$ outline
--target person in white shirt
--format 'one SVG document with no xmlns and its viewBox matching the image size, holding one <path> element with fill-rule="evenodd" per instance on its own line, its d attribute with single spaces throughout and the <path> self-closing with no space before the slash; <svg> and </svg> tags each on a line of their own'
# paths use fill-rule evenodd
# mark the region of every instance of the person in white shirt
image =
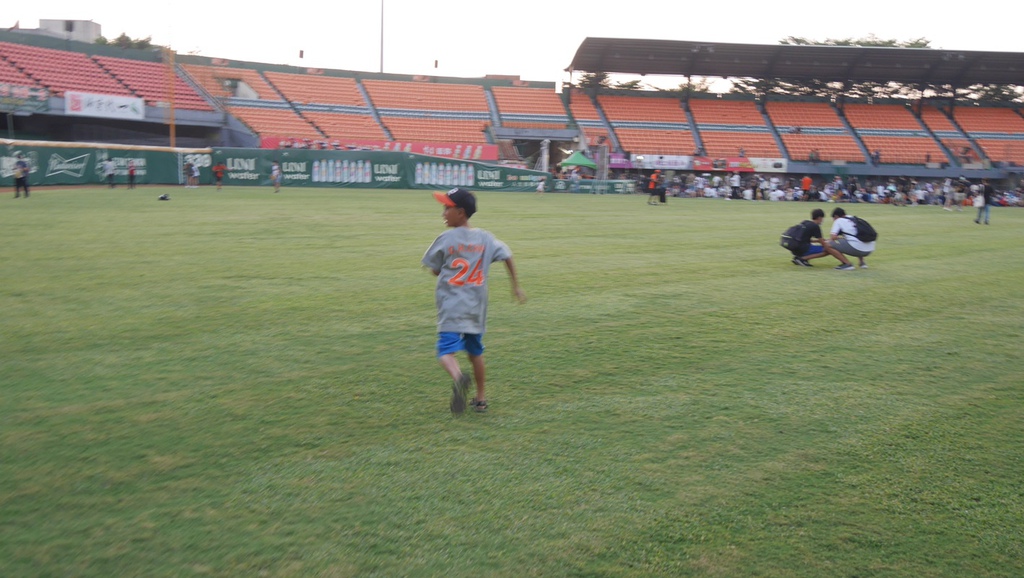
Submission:
<svg viewBox="0 0 1024 578">
<path fill-rule="evenodd" d="M 865 259 L 875 250 L 876 241 L 864 242 L 857 237 L 857 226 L 853 219 L 849 218 L 843 208 L 837 207 L 832 212 L 833 223 L 830 233 L 830 245 L 842 254 L 858 257 L 860 269 L 868 269 Z"/>
</svg>

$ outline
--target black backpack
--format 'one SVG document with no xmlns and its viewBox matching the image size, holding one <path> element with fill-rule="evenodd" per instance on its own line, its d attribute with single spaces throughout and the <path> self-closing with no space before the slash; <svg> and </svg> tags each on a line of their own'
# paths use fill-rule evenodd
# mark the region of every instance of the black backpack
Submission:
<svg viewBox="0 0 1024 578">
<path fill-rule="evenodd" d="M 855 225 L 857 229 L 857 233 L 854 237 L 863 242 L 874 242 L 878 237 L 876 230 L 864 219 L 854 216 L 847 216 Z"/>
<path fill-rule="evenodd" d="M 809 243 L 804 242 L 804 238 L 806 226 L 805 222 L 801 222 L 791 227 L 784 232 L 780 239 L 780 246 L 784 247 L 795 255 L 800 256 L 804 255 L 809 248 Z"/>
</svg>

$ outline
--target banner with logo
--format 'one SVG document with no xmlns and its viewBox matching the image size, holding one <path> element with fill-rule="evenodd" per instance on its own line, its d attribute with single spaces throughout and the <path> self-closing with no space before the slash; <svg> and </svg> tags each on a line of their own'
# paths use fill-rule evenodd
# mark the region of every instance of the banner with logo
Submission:
<svg viewBox="0 0 1024 578">
<path fill-rule="evenodd" d="M 65 95 L 65 114 L 73 116 L 83 116 L 127 120 L 144 120 L 145 114 L 145 104 L 143 99 L 116 95 L 97 94 L 67 91 Z"/>
<path fill-rule="evenodd" d="M 49 111 L 49 93 L 45 88 L 32 87 L 8 83 L 0 83 L 0 112 L 26 112 L 33 113 Z"/>
<path fill-rule="evenodd" d="M 188 159 L 196 164 L 210 166 L 210 153 L 152 147 L 89 147 L 78 144 L 70 146 L 53 143 L 43 143 L 28 141 L 0 141 L 4 144 L 0 151 L 0 186 L 13 186 L 14 167 L 20 154 L 29 166 L 29 182 L 30 186 L 47 185 L 81 185 L 107 183 L 105 162 L 109 159 L 113 165 L 116 185 L 127 184 L 129 167 L 134 166 L 136 184 L 177 184 L 183 182 L 181 168 Z M 207 169 L 205 181 L 210 182 L 209 169 Z"/>
<path fill-rule="evenodd" d="M 282 186 L 346 188 L 398 188 L 433 189 L 451 187 L 463 187 L 471 189 L 510 190 L 533 191 L 538 181 L 548 175 L 542 172 L 469 161 L 400 152 L 281 149 L 277 150 L 255 149 L 215 148 L 212 153 L 213 162 L 225 165 L 224 185 L 268 185 L 275 161 L 282 175 Z"/>
<path fill-rule="evenodd" d="M 364 150 L 401 152 L 465 160 L 484 161 L 496 161 L 499 157 L 498 145 L 461 143 L 411 142 L 381 141 L 333 139 L 324 146 L 325 141 L 314 141 L 316 149 L 307 146 L 305 142 L 294 150 Z M 282 143 L 286 143 L 288 148 L 294 148 L 295 140 L 279 137 L 263 137 L 261 141 L 261 148 L 270 149 L 282 149 Z"/>
<path fill-rule="evenodd" d="M 444 189 L 458 186 L 476 190 L 535 191 L 537 181 L 549 175 L 538 171 L 400 152 L 238 149 L 234 148 L 199 149 L 180 149 L 76 143 L 72 144 L 0 139 L 0 186 L 13 186 L 14 167 L 19 155 L 29 164 L 29 185 L 81 185 L 106 183 L 107 160 L 112 164 L 115 185 L 126 184 L 130 167 L 134 167 L 136 184 L 183 184 L 186 170 L 198 169 L 200 185 L 213 183 L 213 166 L 222 164 L 225 168 L 223 184 L 244 186 L 269 185 L 273 164 L 277 162 L 283 178 L 283 186 L 341 188 Z"/>
<path fill-rule="evenodd" d="M 556 192 L 564 192 L 590 194 L 632 194 L 636 192 L 635 188 L 636 184 L 631 180 L 599 180 L 583 179 L 578 182 L 575 190 L 573 190 L 571 181 L 567 180 L 554 180 L 552 190 Z"/>
</svg>

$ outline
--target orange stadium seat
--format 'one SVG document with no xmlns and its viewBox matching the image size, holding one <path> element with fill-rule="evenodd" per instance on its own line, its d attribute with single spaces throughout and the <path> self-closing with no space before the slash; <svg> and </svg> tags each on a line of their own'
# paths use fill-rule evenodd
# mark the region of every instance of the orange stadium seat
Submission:
<svg viewBox="0 0 1024 578">
<path fill-rule="evenodd" d="M 182 66 L 193 78 L 198 83 L 212 95 L 219 98 L 233 97 L 236 95 L 226 88 L 226 84 L 241 81 L 255 91 L 259 100 L 280 101 L 281 99 L 277 92 L 265 81 L 258 71 L 249 69 L 215 66 L 208 66 L 192 64 L 183 64 Z"/>
<path fill-rule="evenodd" d="M 786 102 L 768 101 L 765 106 L 772 121 L 776 126 L 797 127 L 808 127 L 845 128 L 835 110 L 828 103 L 792 102 Z"/>
<path fill-rule="evenodd" d="M 314 126 L 290 109 L 273 109 L 235 106 L 228 108 L 229 112 L 247 125 L 255 132 L 263 137 L 309 138 L 316 139 L 324 138 Z"/>
<path fill-rule="evenodd" d="M 362 80 L 363 84 L 371 98 L 373 106 L 380 109 L 426 110 L 445 111 L 490 112 L 483 87 L 479 85 L 380 80 Z"/>
<path fill-rule="evenodd" d="M 760 112 L 754 102 L 704 99 L 691 99 L 688 104 L 699 129 L 706 155 L 721 157 L 738 156 L 742 150 L 744 156 L 778 158 L 782 155 Z"/>
<path fill-rule="evenodd" d="M 39 85 L 35 80 L 24 74 L 13 64 L 4 59 L 0 58 L 0 82 L 25 86 L 35 87 Z"/>
<path fill-rule="evenodd" d="M 489 123 L 477 120 L 462 120 L 395 117 L 384 117 L 382 120 L 389 130 L 394 140 L 400 141 L 481 143 L 486 145 L 487 141 L 485 131 Z"/>
<path fill-rule="evenodd" d="M 688 120 L 679 99 L 673 98 L 652 98 L 636 96 L 612 95 L 599 95 L 597 99 L 599 104 L 604 111 L 609 122 L 614 123 L 618 121 L 631 121 L 688 124 Z"/>
<path fill-rule="evenodd" d="M 383 130 L 369 114 L 365 115 L 305 111 L 303 115 L 330 138 L 335 139 L 346 139 L 368 141 L 380 141 L 387 140 Z"/>
<path fill-rule="evenodd" d="M 167 65 L 160 63 L 99 56 L 92 57 L 101 67 L 130 88 L 151 106 L 161 102 L 168 102 L 172 95 L 169 79 L 173 79 L 173 97 L 176 108 L 212 111 L 210 104 L 174 72 L 168 70 Z"/>
<path fill-rule="evenodd" d="M 586 93 L 578 90 L 572 90 L 569 96 L 570 111 L 576 120 L 601 120 L 599 113 Z"/>
<path fill-rule="evenodd" d="M 294 74 L 275 72 L 266 72 L 265 76 L 285 97 L 289 101 L 296 104 L 306 104 L 313 103 L 365 107 L 366 103 L 360 91 L 354 78 L 336 77 L 305 74 Z"/>
<path fill-rule="evenodd" d="M 137 96 L 124 85 L 110 75 L 94 61 L 85 54 L 4 42 L 0 42 L 0 55 L 30 77 L 46 88 L 55 96 L 60 96 L 67 91 L 73 91 L 126 96 Z"/>
<path fill-rule="evenodd" d="M 634 154 L 690 155 L 696 149 L 692 134 L 688 131 L 637 129 L 616 128 L 616 130 L 622 149 Z"/>
<path fill-rule="evenodd" d="M 566 111 L 559 96 L 551 90 L 547 89 L 516 87 L 504 87 L 496 86 L 491 89 L 500 114 L 533 114 L 559 116 L 567 116 Z"/>
</svg>

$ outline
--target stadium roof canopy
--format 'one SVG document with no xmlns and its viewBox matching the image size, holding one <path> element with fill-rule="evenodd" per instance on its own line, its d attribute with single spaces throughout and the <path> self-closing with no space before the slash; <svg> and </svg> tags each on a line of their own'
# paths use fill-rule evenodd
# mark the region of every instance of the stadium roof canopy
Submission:
<svg viewBox="0 0 1024 578">
<path fill-rule="evenodd" d="M 907 48 L 792 45 L 762 45 L 666 40 L 595 38 L 588 37 L 580 45 L 568 69 L 574 71 L 655 75 L 768 78 L 786 81 L 863 82 L 888 82 L 966 86 L 977 84 L 1024 84 L 1024 53 Z"/>
</svg>

